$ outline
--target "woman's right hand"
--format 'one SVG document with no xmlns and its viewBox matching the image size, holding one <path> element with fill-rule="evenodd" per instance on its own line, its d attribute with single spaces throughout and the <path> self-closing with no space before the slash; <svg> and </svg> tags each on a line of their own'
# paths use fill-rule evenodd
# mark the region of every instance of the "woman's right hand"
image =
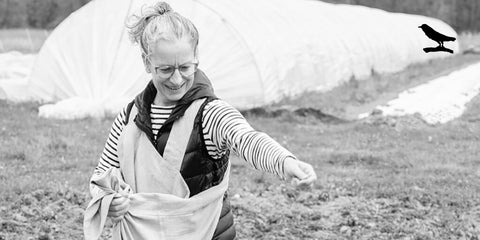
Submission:
<svg viewBox="0 0 480 240">
<path fill-rule="evenodd" d="M 116 223 L 122 219 L 125 214 L 129 209 L 130 205 L 130 200 L 128 196 L 125 196 L 118 193 L 116 193 L 111 203 L 109 208 L 108 217 L 112 218 L 112 222 Z"/>
</svg>

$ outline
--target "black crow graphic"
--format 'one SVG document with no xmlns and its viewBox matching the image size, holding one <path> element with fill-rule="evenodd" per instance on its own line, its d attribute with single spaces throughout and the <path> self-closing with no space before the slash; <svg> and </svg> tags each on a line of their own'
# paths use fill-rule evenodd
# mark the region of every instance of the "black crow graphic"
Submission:
<svg viewBox="0 0 480 240">
<path fill-rule="evenodd" d="M 434 48 L 424 48 L 424 51 L 428 53 L 428 52 L 437 51 L 444 51 L 448 52 L 453 53 L 453 50 L 444 47 L 444 42 L 447 41 L 455 41 L 456 39 L 457 38 L 447 36 L 440 33 L 436 31 L 428 25 L 426 24 L 422 24 L 422 25 L 418 27 L 421 28 L 427 37 L 435 41 L 440 45 Z"/>
<path fill-rule="evenodd" d="M 443 42 L 448 41 L 455 41 L 456 39 L 457 38 L 447 36 L 440 33 L 436 31 L 428 25 L 426 24 L 422 24 L 422 25 L 418 27 L 421 28 L 427 37 L 435 41 L 439 44 L 440 47 L 443 47 Z"/>
</svg>

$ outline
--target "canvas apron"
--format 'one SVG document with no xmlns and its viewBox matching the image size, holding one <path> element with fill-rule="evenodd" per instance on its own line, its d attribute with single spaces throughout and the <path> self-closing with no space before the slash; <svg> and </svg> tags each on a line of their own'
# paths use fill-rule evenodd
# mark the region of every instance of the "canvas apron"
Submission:
<svg viewBox="0 0 480 240">
<path fill-rule="evenodd" d="M 183 116 L 174 122 L 165 149 L 163 158 L 158 152 L 145 134 L 133 123 L 133 119 L 136 114 L 136 108 L 132 108 L 130 123 L 123 130 L 119 142 L 118 148 L 120 171 L 116 168 L 110 169 L 99 179 L 92 179 L 93 184 L 111 185 L 105 189 L 111 195 L 103 193 L 103 198 L 109 202 L 114 192 L 119 192 L 129 196 L 131 200 L 130 208 L 121 221 L 114 226 L 113 239 L 186 239 L 212 239 L 215 230 L 220 216 L 224 194 L 228 187 L 230 164 L 229 164 L 222 182 L 190 198 L 189 188 L 179 172 L 192 129 L 195 117 L 204 100 L 196 100 L 187 110 Z M 99 203 L 100 208 L 108 208 L 109 204 Z M 105 209 L 99 209 L 99 214 L 103 211 L 105 216 Z"/>
</svg>

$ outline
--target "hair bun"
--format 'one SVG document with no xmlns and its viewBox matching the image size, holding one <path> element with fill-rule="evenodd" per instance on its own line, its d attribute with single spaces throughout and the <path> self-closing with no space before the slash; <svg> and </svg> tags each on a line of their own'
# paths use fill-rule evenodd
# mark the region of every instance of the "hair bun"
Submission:
<svg viewBox="0 0 480 240">
<path fill-rule="evenodd" d="M 154 8 L 158 13 L 158 14 L 162 15 L 168 12 L 173 11 L 173 10 L 169 4 L 165 2 L 158 2 L 154 7 Z"/>
</svg>

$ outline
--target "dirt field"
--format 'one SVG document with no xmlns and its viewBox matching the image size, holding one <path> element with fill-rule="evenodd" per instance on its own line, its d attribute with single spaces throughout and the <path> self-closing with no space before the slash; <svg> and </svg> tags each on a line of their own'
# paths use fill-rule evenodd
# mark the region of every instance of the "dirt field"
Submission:
<svg viewBox="0 0 480 240">
<path fill-rule="evenodd" d="M 471 55 L 414 66 L 399 74 L 375 77 L 359 82 L 351 82 L 328 93 L 320 94 L 308 94 L 271 106 L 276 109 L 288 104 L 288 108 L 309 107 L 339 116 L 348 121 L 321 121 L 311 113 L 304 117 L 284 112 L 275 117 L 268 117 L 248 114 L 247 118 L 256 129 L 267 133 L 302 159 L 314 165 L 319 178 L 312 190 L 299 190 L 274 176 L 253 170 L 240 159 L 234 158 L 229 192 L 234 210 L 238 239 L 480 239 L 480 170 L 480 97 L 476 97 L 469 105 L 466 113 L 460 118 L 441 126 L 429 126 L 415 116 L 396 118 L 372 117 L 359 121 L 352 120 L 356 113 L 369 109 L 378 102 L 384 101 L 409 86 L 421 83 L 444 71 L 450 71 L 479 60 L 479 55 Z M 0 239 L 82 239 L 83 210 L 88 202 L 88 181 L 103 147 L 113 118 L 100 120 L 88 119 L 73 121 L 50 120 L 38 118 L 37 104 L 16 104 L 0 101 L 0 229 Z M 108 228 L 103 235 L 108 238 Z"/>
</svg>

